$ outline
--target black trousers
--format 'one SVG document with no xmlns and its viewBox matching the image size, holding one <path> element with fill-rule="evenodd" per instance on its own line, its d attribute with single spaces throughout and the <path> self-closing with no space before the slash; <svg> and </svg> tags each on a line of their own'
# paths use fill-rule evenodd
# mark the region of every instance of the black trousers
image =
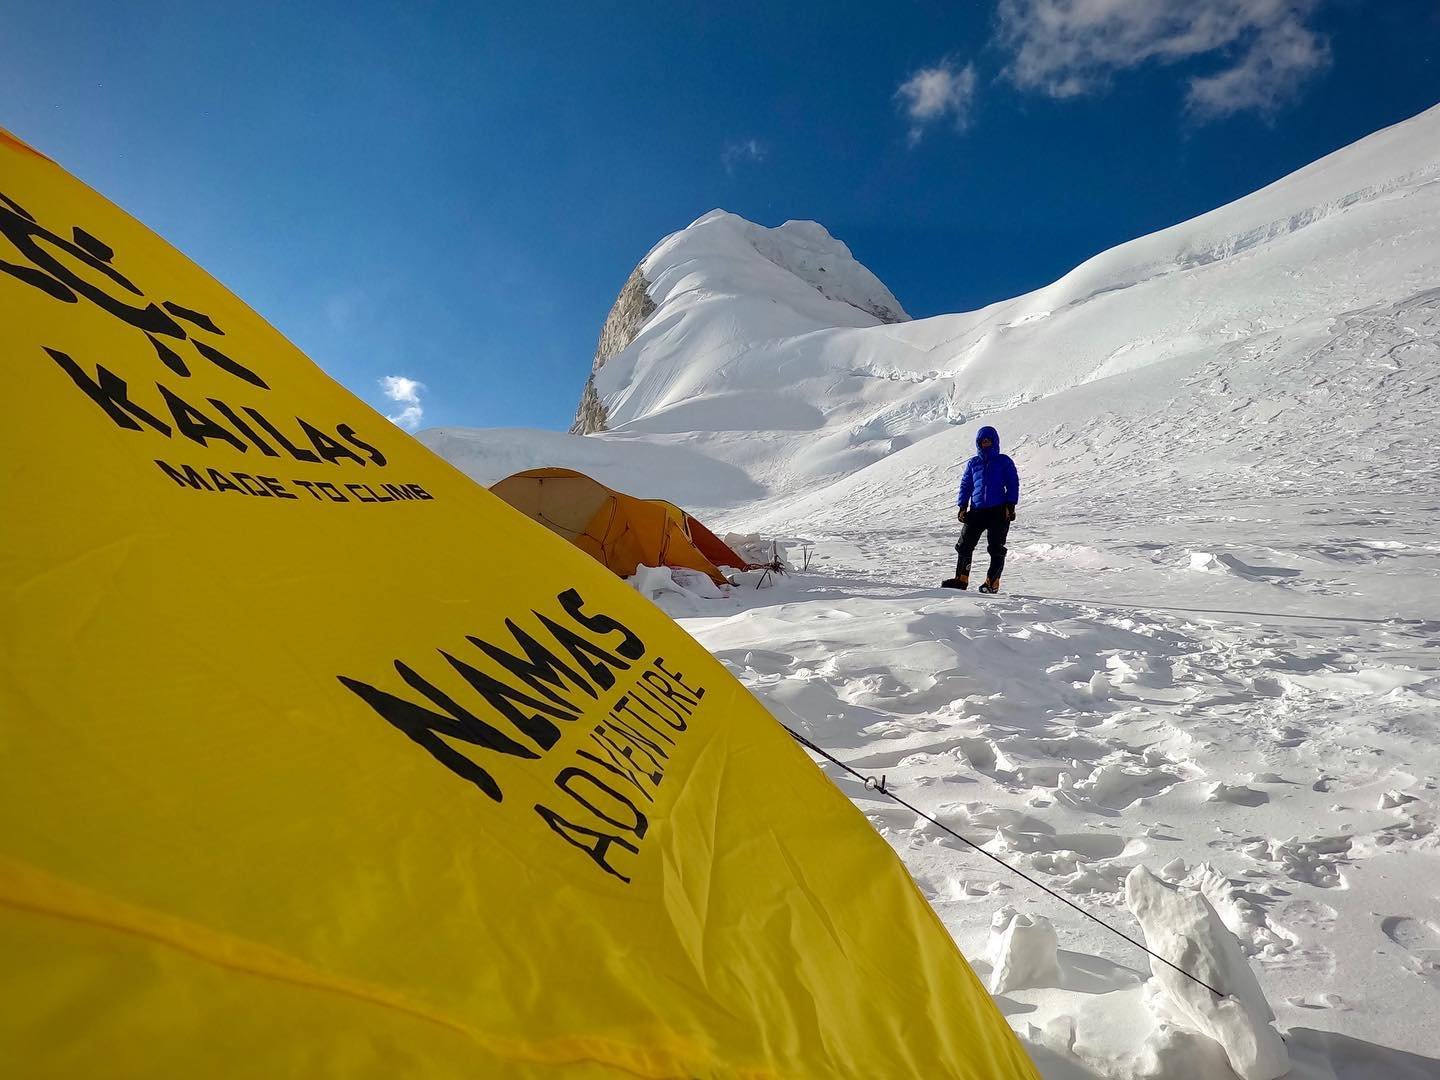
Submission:
<svg viewBox="0 0 1440 1080">
<path fill-rule="evenodd" d="M 998 579 L 1003 572 L 1007 550 L 1006 541 L 1010 524 L 1003 505 L 981 509 L 972 509 L 967 514 L 959 542 L 955 545 L 958 555 L 956 577 L 968 577 L 974 551 L 983 533 L 988 533 L 988 551 L 990 560 L 987 578 Z"/>
</svg>

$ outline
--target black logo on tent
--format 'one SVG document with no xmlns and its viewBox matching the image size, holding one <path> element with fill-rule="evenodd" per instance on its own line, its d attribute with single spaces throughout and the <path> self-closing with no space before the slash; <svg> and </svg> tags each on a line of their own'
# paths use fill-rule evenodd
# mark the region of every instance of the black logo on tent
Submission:
<svg viewBox="0 0 1440 1080">
<path fill-rule="evenodd" d="M 69 240 L 38 223 L 34 216 L 9 197 L 0 192 L 0 230 L 29 265 L 13 263 L 0 257 L 0 270 L 62 302 L 76 304 L 82 297 L 145 335 L 160 361 L 172 372 L 186 378 L 191 374 L 187 360 L 169 344 L 188 344 L 200 358 L 263 390 L 270 387 L 257 373 L 194 334 L 198 332 L 222 338 L 225 332 L 207 315 L 168 300 L 158 304 L 148 299 L 143 291 L 112 265 L 114 250 L 76 225 Z M 104 280 L 110 287 L 95 284 L 96 277 Z"/>
<path fill-rule="evenodd" d="M 441 647 L 439 654 L 465 685 L 463 695 L 455 696 L 399 658 L 392 665 L 407 689 L 398 694 L 347 675 L 338 681 L 443 766 L 499 805 L 505 799 L 500 781 L 506 759 L 536 762 L 559 745 L 566 728 L 574 730 L 561 767 L 552 779 L 556 792 L 533 804 L 535 814 L 553 834 L 588 857 L 597 869 L 627 885 L 632 879 L 624 852 L 637 857 L 650 828 L 650 810 L 707 691 L 658 656 L 649 656 L 644 640 L 614 617 L 586 608 L 588 602 L 573 587 L 556 596 L 563 618 L 558 620 L 532 608 L 530 631 L 509 617 L 503 622 L 512 640 L 493 642 L 468 634 L 465 641 L 491 662 L 487 665 L 468 648 L 459 657 Z"/>
<path fill-rule="evenodd" d="M 69 239 L 39 223 L 26 208 L 0 192 L 0 234 L 9 244 L 0 244 L 0 272 L 61 303 L 75 305 L 85 301 L 142 334 L 168 372 L 189 379 L 196 361 L 210 363 L 254 389 L 271 391 L 265 379 L 212 343 L 226 334 L 210 315 L 168 299 L 156 302 L 115 266 L 115 250 L 79 225 L 71 228 Z M 341 422 L 318 426 L 298 414 L 292 421 L 271 411 L 288 404 L 268 397 L 267 404 L 194 396 L 177 383 L 154 382 L 155 398 L 140 379 L 123 377 L 98 362 L 91 368 L 64 351 L 41 344 L 41 349 L 118 428 L 192 442 L 201 447 L 221 446 L 241 455 L 257 451 L 265 458 L 288 457 L 300 463 L 386 467 L 388 457 L 351 424 Z M 282 499 L 299 499 L 278 477 L 156 459 L 154 464 L 183 491 L 227 492 Z M 434 500 L 420 484 L 344 485 L 344 489 L 328 481 L 294 478 L 291 482 L 318 501 L 377 504 Z M 247 387 L 231 388 L 248 397 Z"/>
</svg>

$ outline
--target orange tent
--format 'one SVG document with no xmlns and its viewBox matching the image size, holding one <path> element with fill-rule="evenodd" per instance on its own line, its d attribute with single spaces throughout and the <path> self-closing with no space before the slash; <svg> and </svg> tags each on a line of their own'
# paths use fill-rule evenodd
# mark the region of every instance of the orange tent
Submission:
<svg viewBox="0 0 1440 1080">
<path fill-rule="evenodd" d="M 676 505 L 662 500 L 651 500 L 665 505 L 682 516 L 687 535 L 693 545 L 708 559 L 717 566 L 739 569 L 751 569 L 754 565 L 747 561 L 697 519 Z"/>
<path fill-rule="evenodd" d="M 715 563 L 696 543 L 688 524 L 699 525 L 676 505 L 660 500 L 646 500 L 620 493 L 579 472 L 561 468 L 538 468 L 514 474 L 494 484 L 490 490 L 515 508 L 575 544 L 621 577 L 630 577 L 640 565 L 689 568 L 706 574 L 719 585 L 728 581 Z M 708 549 L 739 568 L 747 565 L 732 551 L 701 525 Z"/>
</svg>

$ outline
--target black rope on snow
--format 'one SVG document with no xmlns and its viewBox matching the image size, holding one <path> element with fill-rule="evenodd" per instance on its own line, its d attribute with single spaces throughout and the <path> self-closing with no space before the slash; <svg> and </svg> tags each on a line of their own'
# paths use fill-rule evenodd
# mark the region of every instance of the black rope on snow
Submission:
<svg viewBox="0 0 1440 1080">
<path fill-rule="evenodd" d="M 858 779 L 870 790 L 876 790 L 944 831 L 986 857 L 999 864 L 1097 924 L 1221 998 L 1228 997 L 1203 980 L 1150 949 L 1146 945 L 1094 915 L 1034 878 L 973 842 L 898 796 L 886 785 L 884 777 L 877 783 L 873 776 L 866 776 L 798 733 L 787 725 L 780 723 L 782 727 L 798 742 Z"/>
<path fill-rule="evenodd" d="M 1346 622 L 1374 624 L 1398 623 L 1402 624 L 1424 622 L 1434 620 L 1391 618 L 1372 618 L 1323 614 L 1266 612 L 1236 609 L 1191 608 L 1072 597 L 1056 597 L 1010 592 L 1011 598 L 1046 602 L 1065 603 L 1084 606 L 1091 606 L 1133 612 L 1150 612 L 1159 611 L 1186 614 L 1209 614 L 1245 616 L 1268 619 L 1295 619 L 1328 622 Z"/>
</svg>

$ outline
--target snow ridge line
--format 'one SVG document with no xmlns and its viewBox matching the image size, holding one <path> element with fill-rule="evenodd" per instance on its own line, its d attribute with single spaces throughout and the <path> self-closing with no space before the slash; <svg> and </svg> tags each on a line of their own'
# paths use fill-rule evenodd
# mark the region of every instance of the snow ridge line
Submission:
<svg viewBox="0 0 1440 1080">
<path fill-rule="evenodd" d="M 775 721 L 800 744 L 818 754 L 861 781 L 867 789 L 878 791 L 896 803 L 926 820 L 987 858 L 992 860 L 1105 929 L 1209 991 L 1223 1001 L 1227 996 L 1187 970 L 1150 949 L 1146 945 L 1091 913 L 1016 867 L 1006 862 L 892 792 L 882 781 L 877 783 L 873 776 L 867 776 L 834 756 L 779 720 Z"/>
<path fill-rule="evenodd" d="M 1202 246 L 1182 250 L 1175 259 L 1175 266 L 1182 271 L 1207 265 L 1247 251 L 1276 239 L 1285 237 L 1360 204 L 1371 202 L 1406 188 L 1418 187 L 1440 177 L 1440 166 L 1429 166 L 1393 178 L 1385 182 L 1361 188 L 1329 201 L 1315 205 L 1244 231 L 1212 241 Z"/>
</svg>

